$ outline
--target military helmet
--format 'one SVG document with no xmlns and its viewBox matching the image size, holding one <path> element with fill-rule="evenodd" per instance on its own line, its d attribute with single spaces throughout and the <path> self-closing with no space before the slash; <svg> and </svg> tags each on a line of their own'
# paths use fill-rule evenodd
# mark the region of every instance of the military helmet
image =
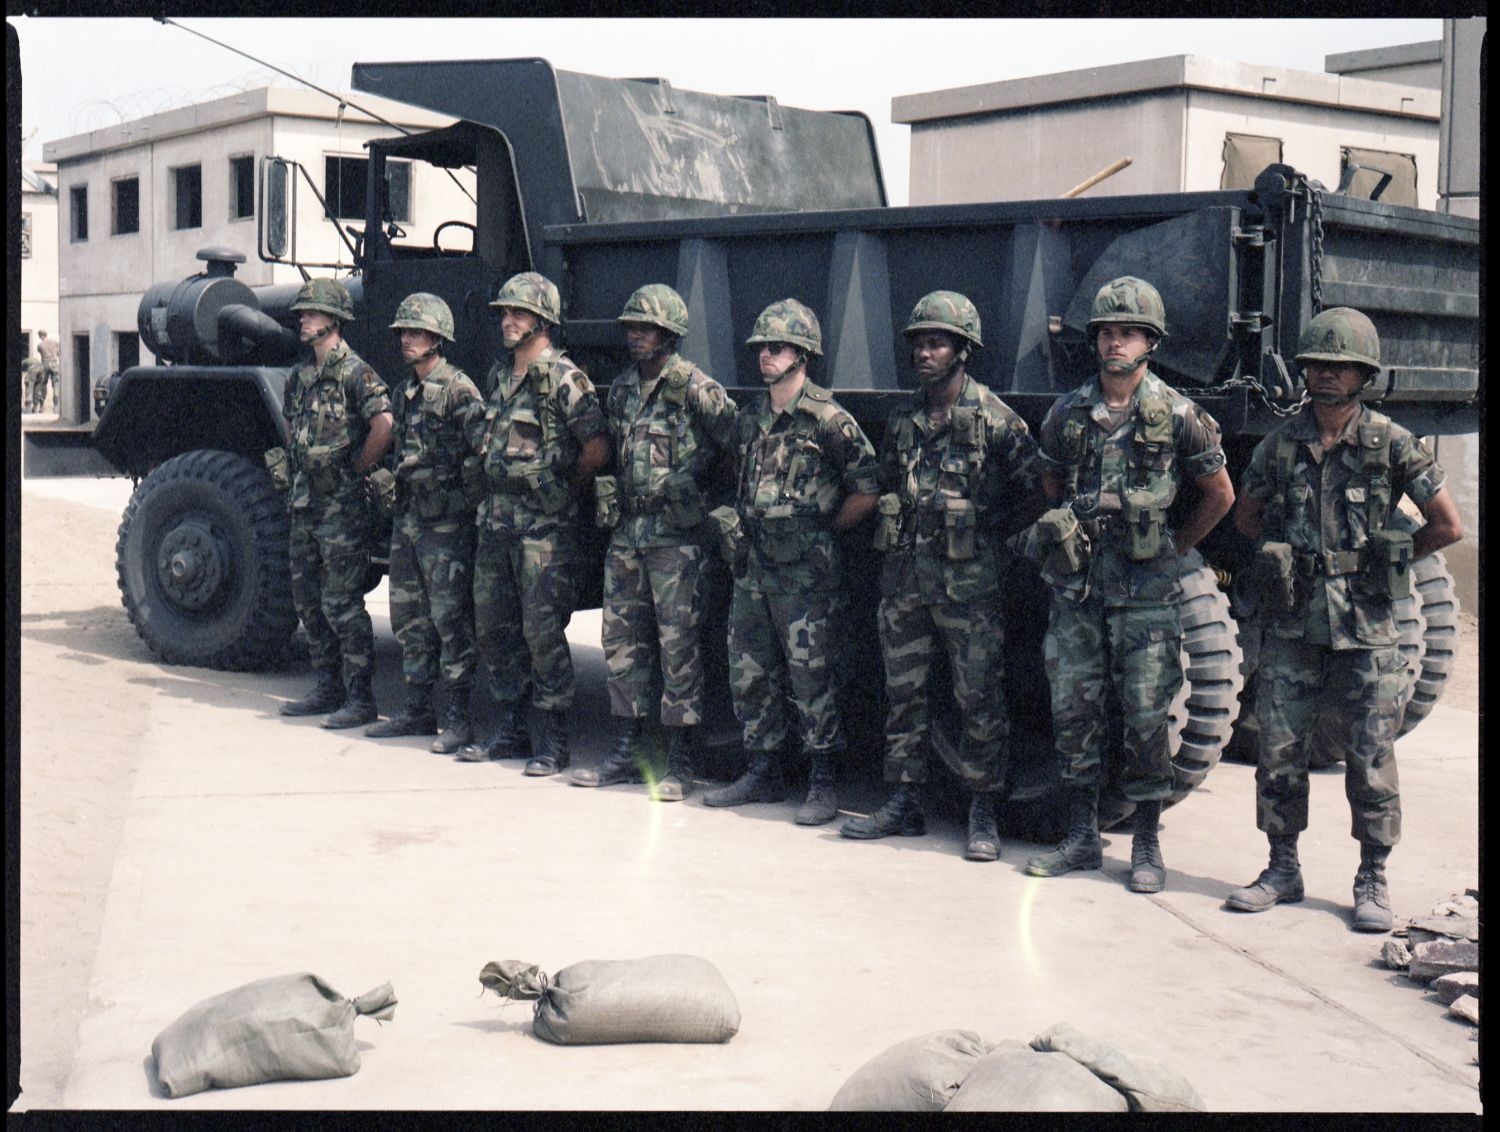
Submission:
<svg viewBox="0 0 1500 1132">
<path fill-rule="evenodd" d="M 332 278 L 314 278 L 306 281 L 299 290 L 289 309 L 294 312 L 305 310 L 318 311 L 334 316 L 342 322 L 351 322 L 355 320 L 352 298 L 343 284 Z"/>
<path fill-rule="evenodd" d="M 816 356 L 822 356 L 820 324 L 812 309 L 794 299 L 785 299 L 769 305 L 757 318 L 751 335 L 746 341 L 747 345 L 782 342 L 798 346 Z"/>
<path fill-rule="evenodd" d="M 977 346 L 982 346 L 980 317 L 972 302 L 963 295 L 952 291 L 938 290 L 924 296 L 916 303 L 903 334 L 909 335 L 925 330 L 937 330 L 959 335 Z"/>
<path fill-rule="evenodd" d="M 560 299 L 557 287 L 548 279 L 536 272 L 525 272 L 513 276 L 502 285 L 495 299 L 489 305 L 493 307 L 510 307 L 532 312 L 553 325 L 561 324 Z"/>
<path fill-rule="evenodd" d="M 1313 361 L 1350 362 L 1380 370 L 1380 347 L 1378 334 L 1371 320 L 1358 310 L 1346 307 L 1325 309 L 1308 322 L 1301 333 L 1295 358 L 1299 364 Z"/>
<path fill-rule="evenodd" d="M 678 337 L 687 335 L 689 320 L 688 309 L 682 297 L 672 288 L 664 284 L 648 284 L 639 288 L 629 297 L 617 321 L 627 323 L 641 323 L 656 326 Z"/>
<path fill-rule="evenodd" d="M 394 330 L 409 329 L 425 330 L 450 342 L 454 341 L 454 325 L 451 310 L 443 299 L 431 293 L 419 292 L 408 296 L 398 307 L 390 329 Z"/>
<path fill-rule="evenodd" d="M 1112 280 L 1101 287 L 1094 298 L 1087 332 L 1092 338 L 1101 324 L 1136 325 L 1151 330 L 1160 337 L 1166 337 L 1164 304 L 1157 290 L 1150 284 L 1136 277 L 1124 276 Z"/>
</svg>

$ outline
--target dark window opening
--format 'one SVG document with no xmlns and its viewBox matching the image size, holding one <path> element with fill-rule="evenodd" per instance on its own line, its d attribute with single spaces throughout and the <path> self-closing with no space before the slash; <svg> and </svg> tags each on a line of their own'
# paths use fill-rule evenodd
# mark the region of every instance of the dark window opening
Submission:
<svg viewBox="0 0 1500 1132">
<path fill-rule="evenodd" d="M 32 213 L 23 211 L 20 238 L 20 253 L 22 258 L 30 258 L 32 254 Z"/>
<path fill-rule="evenodd" d="M 115 340 L 116 360 L 115 371 L 120 372 L 140 364 L 140 343 L 139 334 L 135 332 L 116 332 L 114 336 Z"/>
<path fill-rule="evenodd" d="M 364 219 L 367 214 L 366 190 L 368 159 L 328 156 L 325 160 L 325 176 L 324 193 L 332 219 Z M 411 222 L 411 166 L 409 162 L 386 161 L 384 195 L 380 217 L 382 221 Z"/>
<path fill-rule="evenodd" d="M 139 231 L 139 178 L 129 178 L 113 182 L 113 201 L 112 234 L 131 234 Z"/>
<path fill-rule="evenodd" d="M 71 241 L 76 242 L 84 242 L 88 240 L 88 199 L 87 186 L 75 186 L 70 189 L 70 223 Z"/>
<path fill-rule="evenodd" d="M 230 219 L 241 219 L 253 217 L 255 213 L 254 157 L 248 156 L 230 158 Z"/>
<path fill-rule="evenodd" d="M 178 230 L 202 228 L 202 178 L 200 164 L 172 169 L 174 192 L 174 210 L 173 227 Z"/>
</svg>

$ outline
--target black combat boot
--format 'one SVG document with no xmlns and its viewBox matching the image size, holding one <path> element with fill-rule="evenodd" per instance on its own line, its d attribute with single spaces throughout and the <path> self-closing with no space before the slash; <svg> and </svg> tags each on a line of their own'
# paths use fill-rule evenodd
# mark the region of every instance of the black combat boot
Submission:
<svg viewBox="0 0 1500 1132">
<path fill-rule="evenodd" d="M 925 816 L 921 808 L 920 785 L 913 783 L 898 784 L 886 804 L 869 816 L 852 818 L 840 828 L 841 836 L 857 839 L 876 839 L 895 834 L 903 836 L 917 836 L 925 833 Z"/>
<path fill-rule="evenodd" d="M 794 816 L 795 823 L 802 825 L 822 825 L 832 820 L 838 813 L 835 788 L 835 751 L 812 751 L 808 793 L 805 801 Z"/>
<path fill-rule="evenodd" d="M 1127 886 L 1131 891 L 1143 893 L 1161 892 L 1165 886 L 1164 863 L 1159 844 L 1158 829 L 1162 805 L 1160 800 L 1140 802 L 1136 804 L 1134 833 L 1131 854 L 1131 871 Z"/>
<path fill-rule="evenodd" d="M 321 725 L 324 729 L 346 729 L 374 722 L 378 717 L 378 710 L 372 687 L 372 677 L 368 671 L 351 676 L 348 683 L 347 695 L 343 707 L 326 718 Z"/>
<path fill-rule="evenodd" d="M 453 754 L 473 742 L 473 730 L 469 707 L 471 687 L 467 685 L 449 687 L 449 698 L 442 732 L 429 747 L 433 753 Z"/>
<path fill-rule="evenodd" d="M 501 705 L 499 724 L 485 744 L 471 744 L 461 748 L 457 755 L 458 760 L 474 762 L 515 758 L 530 758 L 532 751 L 527 715 L 527 705 L 525 701 L 518 701 L 509 705 Z"/>
<path fill-rule="evenodd" d="M 968 822 L 968 834 L 964 856 L 967 860 L 982 861 L 994 861 L 999 859 L 1000 849 L 995 809 L 995 795 L 988 792 L 975 792 L 972 796 Z"/>
<path fill-rule="evenodd" d="M 656 784 L 650 796 L 657 801 L 681 801 L 692 791 L 694 783 L 697 726 L 669 727 L 670 736 L 667 755 L 667 768 L 665 776 Z"/>
<path fill-rule="evenodd" d="M 714 807 L 732 807 L 755 802 L 771 803 L 784 801 L 785 785 L 781 769 L 781 757 L 779 751 L 756 751 L 751 753 L 745 773 L 728 786 L 708 792 L 703 796 L 704 805 Z"/>
<path fill-rule="evenodd" d="M 622 783 L 638 783 L 644 780 L 641 767 L 645 755 L 642 749 L 643 719 L 633 717 L 620 720 L 615 746 L 595 768 L 575 768 L 570 778 L 570 785 L 584 787 L 602 787 Z"/>
<path fill-rule="evenodd" d="M 542 753 L 527 762 L 523 772 L 526 776 L 546 776 L 556 774 L 567 767 L 570 760 L 567 712 L 563 710 L 546 711 Z"/>
<path fill-rule="evenodd" d="M 369 737 L 376 738 L 437 734 L 436 716 L 432 704 L 432 687 L 428 685 L 408 685 L 405 702 L 401 710 L 386 720 L 376 722 L 366 728 L 364 734 Z"/>
<path fill-rule="evenodd" d="M 1073 786 L 1069 792 L 1070 824 L 1064 839 L 1055 850 L 1029 858 L 1025 869 L 1029 875 L 1044 877 L 1060 876 L 1077 869 L 1099 869 L 1102 865 L 1102 847 L 1098 827 L 1098 798 L 1097 785 Z"/>
<path fill-rule="evenodd" d="M 285 703 L 278 709 L 281 715 L 291 717 L 330 713 L 343 706 L 346 696 L 345 690 L 336 667 L 317 671 L 317 686 L 302 699 Z"/>
<path fill-rule="evenodd" d="M 1268 866 L 1251 885 L 1230 892 L 1224 901 L 1226 908 L 1247 912 L 1261 912 L 1281 902 L 1292 903 L 1300 902 L 1304 897 L 1304 888 L 1297 855 L 1298 834 L 1269 835 L 1270 853 Z"/>
<path fill-rule="evenodd" d="M 1361 842 L 1361 863 L 1353 884 L 1354 908 L 1352 926 L 1354 930 L 1364 932 L 1389 932 L 1394 924 L 1384 867 L 1391 847 Z"/>
</svg>

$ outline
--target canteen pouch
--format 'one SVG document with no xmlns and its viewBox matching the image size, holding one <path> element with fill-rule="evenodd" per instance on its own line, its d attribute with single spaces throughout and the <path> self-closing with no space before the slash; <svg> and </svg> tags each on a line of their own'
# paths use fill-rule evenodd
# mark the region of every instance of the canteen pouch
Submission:
<svg viewBox="0 0 1500 1132">
<path fill-rule="evenodd" d="M 564 510 L 571 498 L 571 490 L 566 481 L 552 468 L 544 468 L 526 473 L 527 487 L 531 500 L 538 509 L 547 514 L 555 514 Z"/>
<path fill-rule="evenodd" d="M 267 450 L 264 455 L 265 466 L 276 489 L 281 492 L 286 492 L 290 490 L 292 479 L 291 470 L 286 450 L 279 446 Z"/>
<path fill-rule="evenodd" d="M 799 519 L 793 512 L 790 504 L 776 504 L 766 510 L 759 523 L 759 549 L 774 563 L 787 564 L 799 561 L 804 554 Z"/>
<path fill-rule="evenodd" d="M 1259 546 L 1255 556 L 1255 571 L 1261 598 L 1268 612 L 1274 616 L 1284 616 L 1293 612 L 1297 604 L 1296 572 L 1293 550 L 1289 543 L 1268 541 Z"/>
<path fill-rule="evenodd" d="M 448 511 L 448 496 L 434 468 L 418 468 L 409 473 L 404 481 L 408 490 L 412 508 L 418 517 L 429 520 L 441 519 Z"/>
<path fill-rule="evenodd" d="M 878 514 L 873 544 L 877 551 L 884 552 L 896 549 L 899 543 L 901 524 L 901 501 L 897 492 L 880 495 L 877 506 Z"/>
<path fill-rule="evenodd" d="M 618 480 L 615 476 L 602 475 L 596 477 L 594 481 L 595 507 L 595 525 L 601 529 L 612 530 L 621 522 L 622 514 L 618 491 Z"/>
<path fill-rule="evenodd" d="M 308 447 L 302 461 L 302 469 L 313 487 L 324 494 L 338 491 L 342 478 L 341 471 L 349 466 L 345 456 L 348 450 L 346 445 L 327 446 L 322 445 Z"/>
<path fill-rule="evenodd" d="M 665 501 L 664 514 L 667 524 L 678 530 L 690 531 L 698 527 L 706 516 L 702 495 L 695 481 L 685 473 L 680 473 L 668 479 L 665 485 Z"/>
<path fill-rule="evenodd" d="M 748 551 L 744 529 L 739 515 L 735 508 L 728 506 L 721 506 L 713 509 L 709 514 L 718 532 L 721 552 L 725 562 L 737 570 L 745 561 Z"/>
<path fill-rule="evenodd" d="M 396 512 L 397 482 L 392 472 L 385 467 L 377 467 L 370 472 L 368 479 L 376 506 L 381 516 L 391 519 Z M 422 514 L 419 506 L 418 513 Z"/>
<path fill-rule="evenodd" d="M 1041 556 L 1041 565 L 1045 573 L 1057 578 L 1063 578 L 1081 573 L 1088 565 L 1089 551 L 1088 538 L 1071 507 L 1060 507 L 1046 511 L 1036 522 L 1036 539 Z"/>
<path fill-rule="evenodd" d="M 1408 597 L 1411 592 L 1410 570 L 1413 546 L 1413 537 L 1403 530 L 1383 529 L 1372 536 L 1364 552 L 1364 581 L 1369 593 L 1394 600 Z"/>
<path fill-rule="evenodd" d="M 973 501 L 966 499 L 947 499 L 944 511 L 944 526 L 946 538 L 946 554 L 948 559 L 954 561 L 971 561 L 976 555 L 975 541 L 976 511 Z"/>
<path fill-rule="evenodd" d="M 461 484 L 465 505 L 471 510 L 478 507 L 488 493 L 488 488 L 482 462 L 478 456 L 471 453 L 464 458 L 460 470 Z"/>
<path fill-rule="evenodd" d="M 1153 559 L 1160 554 L 1162 547 L 1162 535 L 1165 524 L 1164 511 L 1151 493 L 1143 491 L 1133 491 L 1124 496 L 1122 513 L 1127 554 L 1133 561 L 1145 561 Z"/>
</svg>

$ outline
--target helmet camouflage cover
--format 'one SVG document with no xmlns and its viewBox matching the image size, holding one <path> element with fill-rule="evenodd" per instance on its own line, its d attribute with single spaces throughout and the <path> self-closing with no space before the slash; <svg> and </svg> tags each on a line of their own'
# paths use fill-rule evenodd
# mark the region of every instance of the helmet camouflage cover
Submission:
<svg viewBox="0 0 1500 1132">
<path fill-rule="evenodd" d="M 817 317 L 811 309 L 794 299 L 786 299 L 771 304 L 757 318 L 751 335 L 746 341 L 747 345 L 782 342 L 801 347 L 814 356 L 822 356 L 821 331 Z"/>
<path fill-rule="evenodd" d="M 1313 361 L 1350 362 L 1380 370 L 1380 347 L 1378 334 L 1371 320 L 1360 311 L 1345 306 L 1324 310 L 1308 322 L 1299 338 L 1296 361 L 1302 363 Z"/>
<path fill-rule="evenodd" d="M 1088 330 L 1091 337 L 1095 334 L 1099 325 L 1108 324 L 1138 325 L 1149 329 L 1161 337 L 1166 337 L 1164 304 L 1157 290 L 1150 284 L 1136 277 L 1124 276 L 1110 281 L 1100 288 L 1093 302 Z"/>
<path fill-rule="evenodd" d="M 308 310 L 326 313 L 346 322 L 355 321 L 352 299 L 344 284 L 330 278 L 314 278 L 305 282 L 299 290 L 295 300 L 289 309 L 294 312 Z"/>
<path fill-rule="evenodd" d="M 968 340 L 975 346 L 982 346 L 980 319 L 977 310 L 968 298 L 958 292 L 939 290 L 923 296 L 917 303 L 903 332 L 907 336 L 923 330 L 938 330 L 956 334 Z"/>
<path fill-rule="evenodd" d="M 398 307 L 390 329 L 394 330 L 409 329 L 425 330 L 450 342 L 454 341 L 454 325 L 451 310 L 444 300 L 431 293 L 419 292 L 408 296 Z"/>
<path fill-rule="evenodd" d="M 513 276 L 502 285 L 495 299 L 489 305 L 493 307 L 510 307 L 532 312 L 552 324 L 557 325 L 561 323 L 559 293 L 557 287 L 547 278 L 536 272 L 525 272 Z"/>
<path fill-rule="evenodd" d="M 674 289 L 664 284 L 648 284 L 639 288 L 629 297 L 617 321 L 624 323 L 641 323 L 656 326 L 678 337 L 687 335 L 689 320 L 688 309 L 683 299 Z"/>
</svg>

